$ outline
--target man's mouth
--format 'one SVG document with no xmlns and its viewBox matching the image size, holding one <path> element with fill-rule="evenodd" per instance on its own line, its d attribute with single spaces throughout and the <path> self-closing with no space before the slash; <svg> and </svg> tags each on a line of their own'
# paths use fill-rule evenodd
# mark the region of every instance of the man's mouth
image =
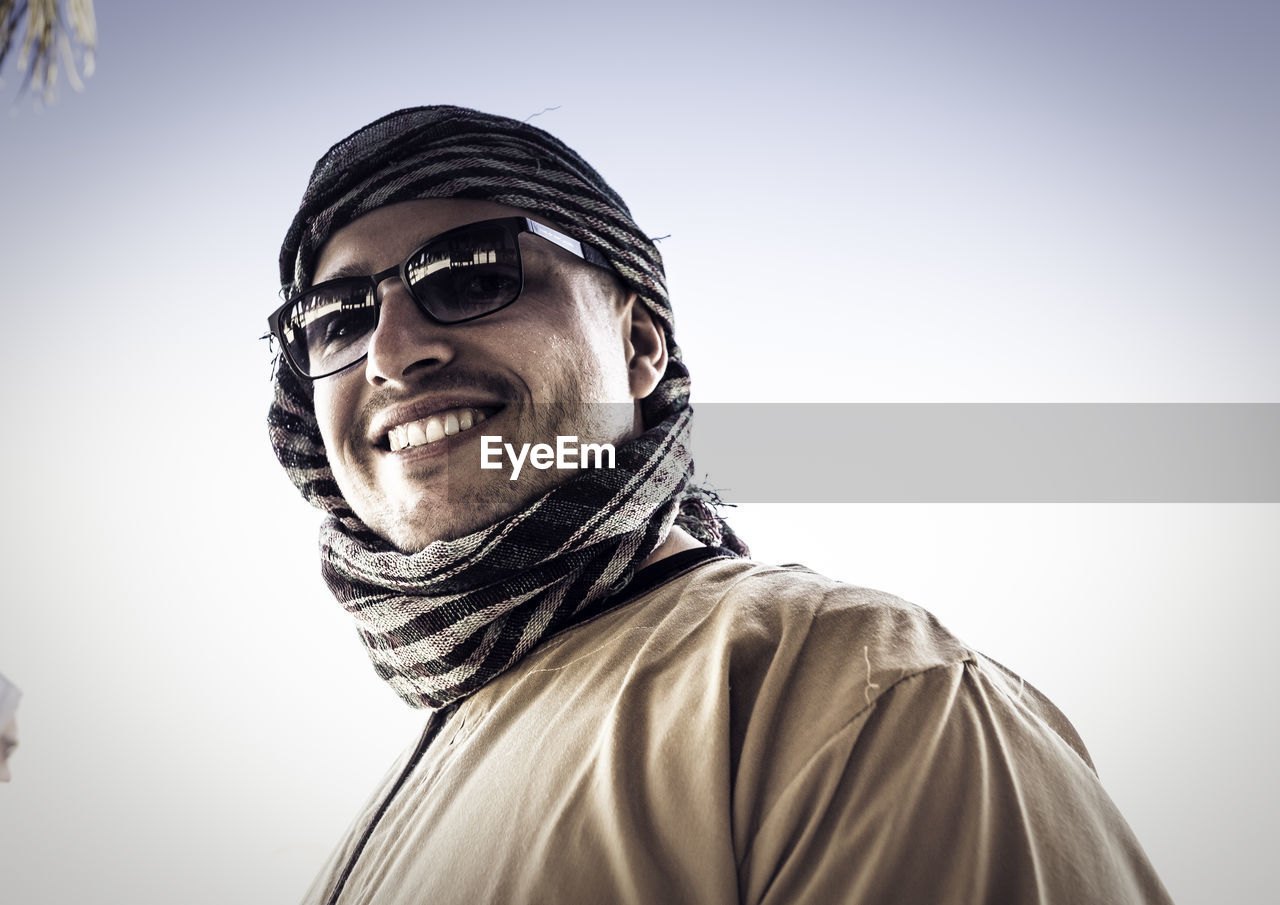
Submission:
<svg viewBox="0 0 1280 905">
<path fill-rule="evenodd" d="M 422 419 L 395 426 L 388 431 L 387 439 L 392 453 L 408 448 L 431 444 L 472 428 L 486 420 L 486 414 L 479 409 L 463 407 L 439 412 Z"/>
</svg>

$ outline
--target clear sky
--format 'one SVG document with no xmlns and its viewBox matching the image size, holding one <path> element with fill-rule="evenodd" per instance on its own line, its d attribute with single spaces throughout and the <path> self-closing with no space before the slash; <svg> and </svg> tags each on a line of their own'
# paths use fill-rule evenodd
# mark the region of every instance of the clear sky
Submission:
<svg viewBox="0 0 1280 905">
<path fill-rule="evenodd" d="M 663 251 L 696 401 L 1280 402 L 1280 5 L 1229 0 L 1183 2 L 761 3 L 177 3 L 98 0 L 99 63 L 83 94 L 67 89 L 45 110 L 17 98 L 13 69 L 0 96 L 0 231 L 8 353 L 1 358 L 4 589 L 0 590 L 0 669 L 24 689 L 13 784 L 0 787 L 0 869 L 6 902 L 261 903 L 297 900 L 347 821 L 420 722 L 373 676 L 352 629 L 319 580 L 313 514 L 274 464 L 263 424 L 269 393 L 265 316 L 276 304 L 278 248 L 315 158 L 354 128 L 399 106 L 451 102 L 536 122 L 574 146 L 607 177 Z M 1268 867 L 1280 837 L 1276 678 L 1272 675 L 1280 506 L 814 506 L 743 506 L 732 518 L 763 560 L 796 561 L 910 598 L 1048 693 L 1080 728 L 1104 780 L 1180 904 L 1259 900 L 1273 884 Z M 806 424 L 761 424 L 811 443 Z"/>
</svg>

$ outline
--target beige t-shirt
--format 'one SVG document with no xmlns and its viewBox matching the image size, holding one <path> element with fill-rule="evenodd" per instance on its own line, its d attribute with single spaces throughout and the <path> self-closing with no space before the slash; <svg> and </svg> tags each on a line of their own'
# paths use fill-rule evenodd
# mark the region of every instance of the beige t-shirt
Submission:
<svg viewBox="0 0 1280 905">
<path fill-rule="evenodd" d="M 324 904 L 393 786 L 403 779 L 351 870 L 338 902 L 413 905 L 429 903 L 924 903 L 1167 903 L 1168 897 L 1128 827 L 1102 788 L 1075 730 L 1047 699 L 993 662 L 964 646 L 924 611 L 889 595 L 838 583 L 803 569 L 719 558 L 553 638 L 459 706 L 415 761 L 414 748 L 401 757 L 319 876 L 304 902 Z"/>
</svg>

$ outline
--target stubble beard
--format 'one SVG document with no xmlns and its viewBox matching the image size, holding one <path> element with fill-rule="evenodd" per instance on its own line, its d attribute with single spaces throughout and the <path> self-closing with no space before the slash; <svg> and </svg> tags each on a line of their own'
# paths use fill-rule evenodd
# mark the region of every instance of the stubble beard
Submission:
<svg viewBox="0 0 1280 905">
<path fill-rule="evenodd" d="M 490 432 L 485 430 L 487 422 L 472 429 L 476 439 L 450 451 L 447 464 L 429 488 L 415 492 L 416 499 L 407 500 L 379 486 L 380 506 L 367 514 L 356 512 L 368 526 L 405 555 L 419 552 L 434 542 L 456 540 L 486 528 L 521 510 L 559 485 L 576 477 L 580 472 L 533 468 L 526 462 L 517 480 L 511 480 L 511 464 L 504 451 L 501 470 L 480 470 L 480 435 L 497 435 L 517 449 L 526 443 L 555 445 L 557 436 L 578 436 L 578 443 L 612 443 L 616 446 L 634 434 L 635 404 L 565 402 L 562 398 L 554 402 L 525 404 L 519 408 L 516 420 L 511 418 L 514 406 L 508 404 Z"/>
</svg>

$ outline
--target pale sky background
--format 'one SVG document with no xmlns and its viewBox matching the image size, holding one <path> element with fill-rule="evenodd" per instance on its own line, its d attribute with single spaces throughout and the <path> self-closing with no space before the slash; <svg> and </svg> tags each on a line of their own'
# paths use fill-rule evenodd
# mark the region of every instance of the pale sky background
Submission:
<svg viewBox="0 0 1280 905">
<path fill-rule="evenodd" d="M 1261 1 L 706 4 L 113 2 L 98 0 L 99 67 L 83 92 L 36 111 L 10 68 L 0 100 L 0 253 L 3 259 L 3 587 L 0 591 L 0 670 L 24 689 L 13 783 L 0 787 L 0 899 L 8 905 L 296 902 L 359 805 L 422 720 L 381 684 L 317 572 L 316 520 L 274 462 L 263 425 L 269 394 L 265 316 L 276 304 L 276 252 L 316 157 L 357 126 L 403 105 L 458 103 L 534 121 L 574 146 L 606 176 L 662 247 L 696 401 L 1280 402 L 1280 5 Z M 1181 905 L 1275 900 L 1273 857 L 1280 839 L 1275 651 L 1280 505 L 742 506 L 731 519 L 764 561 L 795 562 L 909 598 L 1050 695 L 1080 729 L 1108 788 Z M 760 425 L 815 442 L 805 423 Z"/>
</svg>

